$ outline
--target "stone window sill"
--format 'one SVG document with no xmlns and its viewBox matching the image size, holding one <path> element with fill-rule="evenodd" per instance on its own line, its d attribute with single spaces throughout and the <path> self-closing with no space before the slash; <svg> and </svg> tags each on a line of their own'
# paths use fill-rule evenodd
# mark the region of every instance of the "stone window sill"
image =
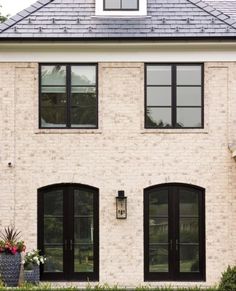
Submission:
<svg viewBox="0 0 236 291">
<path fill-rule="evenodd" d="M 208 129 L 204 128 L 206 129 L 143 129 L 141 130 L 141 134 L 209 134 Z"/>
<path fill-rule="evenodd" d="M 35 129 L 35 134 L 102 134 L 102 131 L 97 129 L 37 129 L 36 131 Z"/>
</svg>

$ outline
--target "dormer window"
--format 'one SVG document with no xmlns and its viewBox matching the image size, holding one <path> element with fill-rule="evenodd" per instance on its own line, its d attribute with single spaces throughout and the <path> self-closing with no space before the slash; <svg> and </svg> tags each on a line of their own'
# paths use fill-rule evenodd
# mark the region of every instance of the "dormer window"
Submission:
<svg viewBox="0 0 236 291">
<path fill-rule="evenodd" d="M 147 16 L 147 0 L 96 0 L 96 12 L 95 16 L 102 17 L 109 17 L 107 18 L 114 17 L 143 17 Z"/>
<path fill-rule="evenodd" d="M 135 10 L 139 10 L 139 0 L 104 0 L 104 10 L 107 11 L 115 11 L 119 10 L 124 11 Z"/>
</svg>

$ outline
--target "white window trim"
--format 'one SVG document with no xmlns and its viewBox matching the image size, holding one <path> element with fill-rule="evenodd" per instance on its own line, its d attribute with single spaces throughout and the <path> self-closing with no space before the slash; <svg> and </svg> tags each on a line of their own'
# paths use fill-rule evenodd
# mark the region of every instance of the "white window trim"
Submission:
<svg viewBox="0 0 236 291">
<path fill-rule="evenodd" d="M 120 17 L 129 16 L 146 16 L 147 14 L 147 0 L 139 0 L 139 10 L 133 10 L 127 11 L 123 10 L 105 11 L 104 10 L 104 0 L 96 0 L 96 16 L 122 16 Z"/>
</svg>

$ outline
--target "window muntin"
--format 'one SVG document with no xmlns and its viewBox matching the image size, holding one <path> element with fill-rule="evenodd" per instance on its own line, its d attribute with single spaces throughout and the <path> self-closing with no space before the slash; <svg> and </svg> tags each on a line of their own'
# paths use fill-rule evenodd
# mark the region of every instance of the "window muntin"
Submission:
<svg viewBox="0 0 236 291">
<path fill-rule="evenodd" d="M 172 281 L 205 280 L 205 249 L 204 192 L 201 188 L 182 184 L 172 184 L 170 185 L 163 185 L 149 188 L 145 190 L 144 203 L 145 214 L 144 215 L 144 259 L 145 281 Z"/>
<path fill-rule="evenodd" d="M 145 128 L 203 128 L 204 124 L 203 109 L 203 64 L 146 64 L 145 91 Z"/>
<path fill-rule="evenodd" d="M 97 65 L 93 64 L 78 64 L 68 65 L 61 64 L 50 65 L 44 64 L 40 66 L 40 115 L 39 124 L 40 128 L 98 128 L 98 100 L 97 69 Z"/>
<path fill-rule="evenodd" d="M 110 11 L 117 10 L 121 10 L 125 11 L 130 10 L 138 10 L 139 8 L 139 0 L 104 0 L 104 10 L 112 10 Z"/>
</svg>

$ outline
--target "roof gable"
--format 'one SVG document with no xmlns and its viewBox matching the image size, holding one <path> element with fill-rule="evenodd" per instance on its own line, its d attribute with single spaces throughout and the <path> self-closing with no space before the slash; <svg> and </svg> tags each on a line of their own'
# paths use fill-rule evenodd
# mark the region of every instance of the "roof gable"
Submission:
<svg viewBox="0 0 236 291">
<path fill-rule="evenodd" d="M 148 13 L 146 17 L 121 18 L 113 17 L 95 17 L 95 0 L 40 0 L 11 18 L 4 23 L 0 25 L 0 38 L 79 38 L 83 39 L 100 38 L 159 38 L 164 37 L 168 38 L 189 37 L 215 37 L 236 36 L 236 20 L 232 18 L 208 4 L 202 1 L 196 0 L 148 0 Z"/>
</svg>

